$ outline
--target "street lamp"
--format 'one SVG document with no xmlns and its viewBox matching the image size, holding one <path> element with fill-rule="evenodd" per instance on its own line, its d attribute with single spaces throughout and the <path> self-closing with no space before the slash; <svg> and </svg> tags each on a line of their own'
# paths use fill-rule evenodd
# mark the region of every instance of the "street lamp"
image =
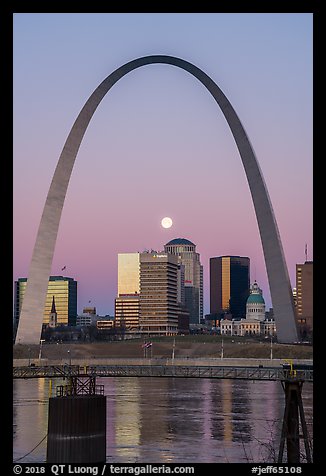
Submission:
<svg viewBox="0 0 326 476">
<path fill-rule="evenodd" d="M 68 349 L 67 351 L 69 360 L 69 364 L 71 367 L 71 359 L 70 350 Z"/>
<path fill-rule="evenodd" d="M 41 361 L 42 347 L 43 342 L 45 342 L 45 339 L 41 339 L 40 342 L 39 357 L 38 356 L 39 361 Z"/>
</svg>

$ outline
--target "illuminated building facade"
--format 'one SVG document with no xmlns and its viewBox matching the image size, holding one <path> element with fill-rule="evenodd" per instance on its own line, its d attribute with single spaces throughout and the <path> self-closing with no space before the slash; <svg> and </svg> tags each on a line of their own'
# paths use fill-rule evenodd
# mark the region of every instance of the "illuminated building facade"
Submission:
<svg viewBox="0 0 326 476">
<path fill-rule="evenodd" d="M 128 332 L 139 332 L 139 325 L 140 303 L 140 294 L 123 294 L 115 299 L 115 318 L 116 326 L 126 330 Z"/>
<path fill-rule="evenodd" d="M 53 301 L 53 297 L 55 300 L 55 306 L 57 317 L 56 325 L 76 325 L 77 309 L 77 282 L 73 278 L 60 276 L 50 276 L 48 284 L 48 288 L 43 317 L 43 324 L 49 324 Z M 16 322 L 18 323 L 21 309 L 27 284 L 27 278 L 19 278 L 15 283 L 15 287 L 14 310 Z"/>
<path fill-rule="evenodd" d="M 113 329 L 114 325 L 114 320 L 112 319 L 102 319 L 96 321 L 96 326 L 98 330 L 109 330 Z"/>
<path fill-rule="evenodd" d="M 178 256 L 178 262 L 184 266 L 184 280 L 185 302 L 185 306 L 189 313 L 189 320 L 190 324 L 199 324 L 203 318 L 203 267 L 200 262 L 200 254 L 196 252 L 196 245 L 190 241 L 184 238 L 176 238 L 164 245 L 165 252 Z"/>
<path fill-rule="evenodd" d="M 255 319 L 249 319 L 233 320 L 222 319 L 220 323 L 220 331 L 221 335 L 242 336 L 256 336 L 260 335 L 269 336 L 276 336 L 276 326 L 274 320 L 266 320 L 262 321 Z"/>
<path fill-rule="evenodd" d="M 132 332 L 139 331 L 140 298 L 140 253 L 122 253 L 118 255 L 118 296 L 115 300 L 115 323 L 116 327 L 125 329 L 126 332 Z"/>
<path fill-rule="evenodd" d="M 115 318 L 116 326 L 122 328 L 127 332 L 151 335 L 173 335 L 178 332 L 178 280 L 182 280 L 178 272 L 178 257 L 162 252 L 144 252 L 142 253 L 124 253 L 118 255 L 118 296 L 115 301 Z"/>
<path fill-rule="evenodd" d="M 85 314 L 96 315 L 96 307 L 91 306 L 93 307 L 87 306 L 89 307 L 84 307 L 83 309 L 83 313 Z"/>
<path fill-rule="evenodd" d="M 210 257 L 210 314 L 218 315 L 231 314 L 233 319 L 240 319 L 246 317 L 246 305 L 249 294 L 250 278 L 250 259 L 247 257 L 233 256 Z"/>
<path fill-rule="evenodd" d="M 313 330 L 313 261 L 305 261 L 305 263 L 296 265 L 296 316 L 297 314 L 298 327 L 301 338 L 304 338 L 311 334 Z"/>
</svg>

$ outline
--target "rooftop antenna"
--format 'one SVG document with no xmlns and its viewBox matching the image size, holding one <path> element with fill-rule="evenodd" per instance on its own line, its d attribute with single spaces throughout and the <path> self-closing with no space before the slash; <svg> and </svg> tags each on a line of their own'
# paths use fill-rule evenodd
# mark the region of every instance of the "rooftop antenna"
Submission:
<svg viewBox="0 0 326 476">
<path fill-rule="evenodd" d="M 308 261 L 307 256 L 307 242 L 305 245 L 305 261 L 307 262 Z"/>
</svg>

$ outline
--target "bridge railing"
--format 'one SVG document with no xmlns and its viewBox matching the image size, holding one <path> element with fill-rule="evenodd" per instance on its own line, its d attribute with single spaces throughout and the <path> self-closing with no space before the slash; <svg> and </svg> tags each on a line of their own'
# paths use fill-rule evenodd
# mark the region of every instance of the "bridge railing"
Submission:
<svg viewBox="0 0 326 476">
<path fill-rule="evenodd" d="M 168 377 L 201 378 L 236 379 L 253 380 L 290 380 L 313 381 L 313 369 L 298 369 L 294 372 L 287 369 L 271 367 L 259 367 L 199 366 L 145 365 L 99 365 L 95 366 L 63 365 L 50 366 L 38 366 L 13 367 L 13 378 L 68 378 L 73 376 L 120 377 Z"/>
</svg>

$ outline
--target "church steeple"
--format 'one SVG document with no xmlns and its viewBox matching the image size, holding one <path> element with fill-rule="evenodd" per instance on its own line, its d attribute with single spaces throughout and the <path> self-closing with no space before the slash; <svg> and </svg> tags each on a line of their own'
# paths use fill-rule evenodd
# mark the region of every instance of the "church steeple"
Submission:
<svg viewBox="0 0 326 476">
<path fill-rule="evenodd" d="M 51 313 L 52 315 L 52 313 L 56 313 L 55 300 L 55 296 L 53 296 L 52 304 Z"/>
<path fill-rule="evenodd" d="M 57 325 L 57 314 L 55 304 L 55 297 L 53 296 L 51 312 L 49 316 L 49 322 L 48 326 L 51 328 L 55 328 Z"/>
</svg>

